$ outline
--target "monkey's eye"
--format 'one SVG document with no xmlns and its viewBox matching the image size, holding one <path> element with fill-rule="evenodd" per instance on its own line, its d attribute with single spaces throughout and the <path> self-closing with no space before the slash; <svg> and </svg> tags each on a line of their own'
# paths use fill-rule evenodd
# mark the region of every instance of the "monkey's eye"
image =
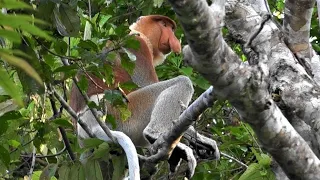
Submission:
<svg viewBox="0 0 320 180">
<path fill-rule="evenodd" d="M 136 21 L 140 21 L 142 17 L 138 17 Z"/>
</svg>

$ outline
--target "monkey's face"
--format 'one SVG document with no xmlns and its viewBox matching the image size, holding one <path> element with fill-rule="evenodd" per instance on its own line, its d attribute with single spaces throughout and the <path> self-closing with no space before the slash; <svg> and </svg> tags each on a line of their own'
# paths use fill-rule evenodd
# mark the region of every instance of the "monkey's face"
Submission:
<svg viewBox="0 0 320 180">
<path fill-rule="evenodd" d="M 138 18 L 137 22 L 130 26 L 130 30 L 135 30 L 143 34 L 147 37 L 151 44 L 152 45 L 154 54 L 162 53 L 164 55 L 170 53 L 171 51 L 176 53 L 180 53 L 181 51 L 181 46 L 179 41 L 174 34 L 175 29 L 176 25 L 173 20 L 165 16 L 155 15 L 152 15 L 148 16 L 143 16 L 139 18 Z"/>
</svg>

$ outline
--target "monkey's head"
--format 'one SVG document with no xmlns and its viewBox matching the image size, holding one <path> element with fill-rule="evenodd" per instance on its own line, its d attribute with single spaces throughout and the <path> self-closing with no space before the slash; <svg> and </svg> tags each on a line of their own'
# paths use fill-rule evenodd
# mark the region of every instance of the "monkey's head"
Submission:
<svg viewBox="0 0 320 180">
<path fill-rule="evenodd" d="M 137 32 L 144 35 L 147 39 L 147 43 L 151 44 L 152 48 L 153 56 L 153 63 L 155 66 L 160 64 L 165 60 L 165 55 L 171 52 L 180 53 L 181 51 L 181 46 L 179 41 L 176 37 L 174 33 L 176 27 L 176 23 L 171 19 L 165 16 L 157 15 L 151 15 L 147 16 L 143 16 L 139 17 L 137 21 L 130 26 L 130 31 Z"/>
</svg>

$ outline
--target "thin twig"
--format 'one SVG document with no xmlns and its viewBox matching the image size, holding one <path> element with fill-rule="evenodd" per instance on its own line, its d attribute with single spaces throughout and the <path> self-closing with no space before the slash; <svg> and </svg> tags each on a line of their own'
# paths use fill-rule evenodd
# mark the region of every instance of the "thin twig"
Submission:
<svg viewBox="0 0 320 180">
<path fill-rule="evenodd" d="M 49 84 L 48 87 L 48 88 L 54 95 L 65 109 L 74 119 L 76 119 L 79 124 L 89 136 L 89 137 L 93 138 L 95 137 L 93 133 L 90 128 L 86 125 L 82 119 L 78 117 L 76 113 L 68 104 L 58 93 L 53 86 Z"/>
<path fill-rule="evenodd" d="M 37 42 L 39 44 L 48 52 L 51 54 L 60 58 L 64 58 L 74 61 L 80 61 L 81 59 L 82 58 L 78 58 L 70 56 L 66 56 L 60 55 L 52 51 L 42 43 L 36 38 L 34 36 L 34 38 Z"/>
<path fill-rule="evenodd" d="M 58 128 L 62 137 L 64 145 L 72 161 L 75 161 L 75 156 L 71 148 L 71 147 L 68 137 L 67 137 L 65 129 L 63 127 L 59 126 Z M 52 119 L 54 119 L 60 117 L 62 112 L 63 107 L 62 104 L 59 113 L 56 107 L 55 103 L 53 99 L 53 95 L 49 93 L 49 97 L 51 105 L 53 112 L 53 118 L 49 118 Z"/>
<path fill-rule="evenodd" d="M 71 160 L 74 161 L 76 160 L 75 156 L 73 152 L 68 138 L 67 139 L 67 135 L 65 129 L 62 127 L 60 126 L 58 127 L 62 137 L 64 144 L 65 147 L 69 155 Z"/>
<path fill-rule="evenodd" d="M 93 115 L 98 124 L 100 125 L 103 130 L 108 136 L 112 141 L 113 142 L 115 142 L 115 140 L 111 132 L 111 131 L 104 122 L 101 121 L 98 115 L 98 113 L 96 109 L 94 108 L 89 108 L 89 109 Z M 82 96 L 84 99 L 87 105 L 90 101 L 90 100 L 87 94 L 86 93 L 82 93 L 81 89 L 80 88 L 77 83 L 78 81 L 77 82 L 76 78 L 72 78 L 74 83 L 82 95 Z"/>
<path fill-rule="evenodd" d="M 29 155 L 19 155 L 22 157 L 30 157 L 28 158 L 35 156 L 37 158 L 43 158 L 54 157 L 58 156 L 62 154 L 66 151 L 66 146 L 64 146 L 64 148 L 57 153 L 56 154 L 44 155 L 33 155 L 35 154 Z"/>
<path fill-rule="evenodd" d="M 225 153 L 221 152 L 220 153 L 220 154 L 228 158 L 229 159 L 233 160 L 242 166 L 246 168 L 248 168 L 248 166 L 242 162 L 231 156 Z"/>
<path fill-rule="evenodd" d="M 35 164 L 36 154 L 36 149 L 34 145 L 33 147 L 32 158 L 31 165 L 30 169 L 28 173 L 28 179 L 31 180 L 32 180 L 32 176 Z"/>
<path fill-rule="evenodd" d="M 98 115 L 98 113 L 96 109 L 94 108 L 89 108 L 89 109 L 93 115 L 98 124 L 100 125 L 103 130 L 111 140 L 113 142 L 115 142 L 115 140 L 111 132 L 111 131 L 104 122 L 101 121 Z M 86 93 L 82 93 L 82 92 L 79 86 L 78 85 L 78 81 L 74 76 L 72 79 L 78 90 L 80 92 L 86 103 L 87 105 L 90 101 L 90 100 Z M 64 65 L 66 66 L 70 65 L 69 64 L 66 59 L 62 59 L 64 58 L 61 59 Z"/>
</svg>

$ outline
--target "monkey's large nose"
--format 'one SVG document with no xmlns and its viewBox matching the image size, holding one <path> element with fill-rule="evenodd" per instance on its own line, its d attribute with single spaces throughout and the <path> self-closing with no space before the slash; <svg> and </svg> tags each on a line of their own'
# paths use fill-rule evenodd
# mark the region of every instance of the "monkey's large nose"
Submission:
<svg viewBox="0 0 320 180">
<path fill-rule="evenodd" d="M 169 38 L 169 44 L 172 52 L 177 53 L 181 53 L 181 46 L 179 40 L 174 36 L 173 38 Z"/>
</svg>

